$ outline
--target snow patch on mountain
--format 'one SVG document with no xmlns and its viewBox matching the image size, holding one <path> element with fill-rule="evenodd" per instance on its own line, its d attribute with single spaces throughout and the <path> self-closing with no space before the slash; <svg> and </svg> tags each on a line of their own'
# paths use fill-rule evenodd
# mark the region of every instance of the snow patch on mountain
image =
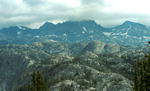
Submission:
<svg viewBox="0 0 150 91">
<path fill-rule="evenodd" d="M 58 41 L 50 39 L 52 40 L 49 41 L 54 42 L 58 42 Z"/>
<path fill-rule="evenodd" d="M 109 36 L 113 33 L 111 32 L 103 32 L 104 35 Z"/>
<path fill-rule="evenodd" d="M 94 38 L 94 36 L 92 35 L 90 35 L 90 38 Z"/>
<path fill-rule="evenodd" d="M 40 37 L 39 35 L 37 35 L 33 37 L 37 38 L 41 38 Z"/>
<path fill-rule="evenodd" d="M 63 36 L 67 36 L 66 32 L 65 34 L 64 32 Z"/>
<path fill-rule="evenodd" d="M 21 31 L 17 32 L 17 35 L 20 35 L 21 33 Z"/>
<path fill-rule="evenodd" d="M 144 39 L 146 39 L 150 40 L 150 37 L 146 36 L 143 36 Z"/>
<path fill-rule="evenodd" d="M 88 32 L 90 33 L 94 33 L 94 31 L 92 30 L 90 31 Z"/>
<path fill-rule="evenodd" d="M 21 30 L 26 30 L 26 28 L 21 26 L 16 26 Z"/>
<path fill-rule="evenodd" d="M 46 37 L 56 37 L 57 39 L 58 36 L 54 34 L 50 35 L 46 35 Z"/>
<path fill-rule="evenodd" d="M 85 28 L 83 25 L 82 29 L 86 32 L 87 32 L 86 26 Z"/>
<path fill-rule="evenodd" d="M 82 34 L 85 34 L 85 31 L 82 31 Z"/>
</svg>

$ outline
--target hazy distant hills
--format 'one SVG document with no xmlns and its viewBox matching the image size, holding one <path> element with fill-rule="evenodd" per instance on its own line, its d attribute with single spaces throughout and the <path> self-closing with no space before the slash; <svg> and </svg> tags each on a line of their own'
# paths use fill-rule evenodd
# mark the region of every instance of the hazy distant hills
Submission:
<svg viewBox="0 0 150 91">
<path fill-rule="evenodd" d="M 150 29 L 146 26 L 145 25 L 129 21 L 126 21 L 122 24 L 118 26 L 110 28 L 105 28 L 91 20 L 87 20 L 89 21 L 72 21 L 62 22 L 64 23 L 53 24 L 49 22 L 47 22 L 44 24 L 38 29 L 31 29 L 27 27 L 21 26 L 15 26 L 1 29 L 0 32 L 0 43 L 3 44 L 13 43 L 22 44 L 29 44 L 29 43 L 45 41 L 49 40 L 65 42 L 70 43 L 83 42 L 88 42 L 92 40 L 96 40 L 101 41 L 107 43 L 112 43 L 124 45 L 143 45 L 145 42 L 150 40 Z"/>
</svg>

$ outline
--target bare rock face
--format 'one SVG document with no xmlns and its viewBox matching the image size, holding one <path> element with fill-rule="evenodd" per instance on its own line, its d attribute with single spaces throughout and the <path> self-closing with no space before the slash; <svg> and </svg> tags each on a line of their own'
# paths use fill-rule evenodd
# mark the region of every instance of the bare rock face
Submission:
<svg viewBox="0 0 150 91">
<path fill-rule="evenodd" d="M 103 49 L 104 49 L 105 43 L 96 41 L 91 41 L 93 42 L 89 42 L 87 46 L 83 49 L 83 52 L 90 51 L 94 53 L 98 54 L 102 53 Z"/>
<path fill-rule="evenodd" d="M 107 44 L 103 42 L 97 41 L 92 41 L 88 43 L 86 47 L 82 50 L 82 53 L 84 53 L 88 51 L 92 52 L 96 54 L 108 54 L 113 53 L 120 52 L 120 46 L 116 44 Z"/>
</svg>

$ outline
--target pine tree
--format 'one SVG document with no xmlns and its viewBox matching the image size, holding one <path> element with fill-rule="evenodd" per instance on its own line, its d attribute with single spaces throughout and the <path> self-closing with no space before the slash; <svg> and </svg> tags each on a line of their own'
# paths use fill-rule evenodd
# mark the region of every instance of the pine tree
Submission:
<svg viewBox="0 0 150 91">
<path fill-rule="evenodd" d="M 134 90 L 137 91 L 150 91 L 150 55 L 148 55 L 146 60 L 142 61 L 136 63 L 135 68 L 135 76 L 134 85 L 135 83 Z"/>
<path fill-rule="evenodd" d="M 32 82 L 29 88 L 30 90 L 31 91 L 48 91 L 48 87 L 41 72 L 37 71 L 39 72 L 34 72 L 32 75 Z"/>
</svg>

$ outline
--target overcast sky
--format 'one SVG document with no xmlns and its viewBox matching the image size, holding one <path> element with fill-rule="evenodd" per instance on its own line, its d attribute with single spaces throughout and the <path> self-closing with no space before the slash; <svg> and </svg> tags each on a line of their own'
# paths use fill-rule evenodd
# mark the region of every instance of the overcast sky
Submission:
<svg viewBox="0 0 150 91">
<path fill-rule="evenodd" d="M 147 25 L 150 26 L 150 0 L 0 0 L 0 28 L 9 26 L 18 25 L 23 25 L 31 27 L 38 27 L 43 23 L 46 21 L 50 21 L 55 23 L 63 21 L 72 20 L 94 20 L 98 23 L 106 27 L 111 26 L 117 25 L 122 23 L 126 20 L 128 20 L 142 23 Z"/>
</svg>

